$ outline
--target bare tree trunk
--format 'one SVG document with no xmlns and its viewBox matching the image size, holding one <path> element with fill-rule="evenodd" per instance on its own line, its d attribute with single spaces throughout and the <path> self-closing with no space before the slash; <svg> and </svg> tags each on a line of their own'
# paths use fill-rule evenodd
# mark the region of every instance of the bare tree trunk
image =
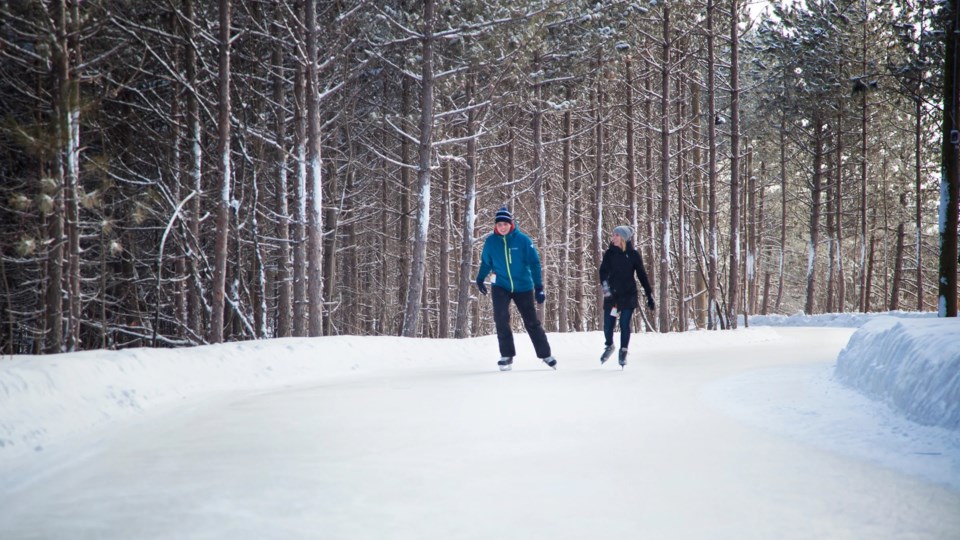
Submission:
<svg viewBox="0 0 960 540">
<path fill-rule="evenodd" d="M 460 262 L 457 310 L 454 337 L 460 339 L 470 337 L 469 313 L 470 299 L 473 271 L 473 247 L 475 235 L 476 207 L 476 179 L 477 157 L 476 122 L 477 112 L 472 107 L 467 113 L 467 137 L 465 183 L 463 199 L 462 228 L 462 237 L 460 249 Z M 474 96 L 475 75 L 471 72 L 466 85 L 466 101 L 469 107 L 473 102 Z"/>
<path fill-rule="evenodd" d="M 182 191 L 183 185 L 181 164 L 182 160 L 181 150 L 183 138 L 182 103 L 183 85 L 179 82 L 174 85 L 175 90 L 171 97 L 170 147 L 168 176 L 172 201 L 183 201 Z M 187 299 L 189 292 L 186 258 L 189 245 L 185 241 L 175 255 L 174 271 L 177 281 L 174 287 L 174 306 L 173 317 L 177 322 L 176 335 L 182 339 L 190 334 L 183 328 L 188 320 Z M 173 55 L 175 70 L 182 71 L 182 48 L 179 44 L 174 46 Z M 170 35 L 177 35 L 180 31 L 178 21 L 175 17 L 171 17 Z M 105 348 L 105 317 L 102 317 L 100 348 Z M 105 254 L 101 253 L 101 274 L 104 270 Z M 102 231 L 99 236 L 102 251 L 105 244 Z M 104 283 L 105 278 L 101 275 L 99 280 Z M 155 323 L 154 334 L 156 335 L 158 329 Z M 101 294 L 107 288 L 102 286 Z M 161 302 L 157 302 L 158 308 Z"/>
<path fill-rule="evenodd" d="M 778 288 L 777 297 L 774 306 L 774 311 L 779 312 L 783 296 L 784 286 L 787 219 L 787 185 L 786 162 L 786 138 L 785 113 L 782 113 L 779 134 L 779 155 L 780 169 L 781 203 L 780 242 L 778 269 Z"/>
<path fill-rule="evenodd" d="M 707 34 L 708 58 L 707 62 L 708 144 L 708 241 L 708 255 L 707 259 L 708 273 L 707 295 L 708 301 L 707 325 L 709 329 L 717 329 L 720 310 L 717 296 L 719 268 L 718 237 L 717 178 L 718 173 L 716 125 L 717 114 L 716 107 L 716 86 L 715 39 L 713 26 L 714 6 L 714 0 L 707 0 Z"/>
<path fill-rule="evenodd" d="M 845 293 L 846 295 L 843 254 L 843 170 L 842 163 L 843 155 L 842 132 L 840 128 L 843 124 L 838 117 L 838 141 L 836 145 L 836 171 L 834 197 L 835 226 L 834 239 L 835 260 L 832 271 L 836 273 L 836 310 L 842 314 L 845 310 Z"/>
<path fill-rule="evenodd" d="M 811 191 L 811 200 L 810 235 L 808 249 L 808 258 L 806 292 L 804 312 L 809 315 L 814 313 L 816 297 L 816 268 L 817 250 L 819 242 L 822 184 L 822 163 L 824 151 L 824 122 L 818 111 L 814 118 L 814 149 Z"/>
<path fill-rule="evenodd" d="M 450 161 L 445 161 L 443 166 L 442 177 L 441 209 L 440 207 L 441 227 L 439 253 L 438 302 L 438 337 L 444 339 L 449 337 L 450 322 L 449 317 L 450 306 L 449 295 L 449 276 L 450 254 L 451 249 L 449 240 L 451 225 L 450 209 L 451 205 L 450 191 L 451 187 L 451 180 Z"/>
<path fill-rule="evenodd" d="M 756 216 L 756 178 L 753 167 L 753 147 L 749 145 L 747 149 L 746 172 L 746 191 L 745 195 L 746 203 L 746 245 L 747 249 L 746 260 L 746 292 L 745 312 L 749 315 L 754 314 L 756 303 L 756 261 L 757 255 L 756 232 L 757 227 Z"/>
<path fill-rule="evenodd" d="M 730 216 L 730 253 L 727 314 L 728 321 L 731 328 L 737 328 L 737 308 L 739 300 L 740 234 L 740 181 L 739 177 L 740 159 L 739 109 L 740 105 L 739 72 L 739 13 L 738 0 L 732 0 L 731 5 L 732 12 L 731 27 L 731 133 L 731 176 L 730 199 L 731 203 Z"/>
<path fill-rule="evenodd" d="M 185 53 L 186 75 L 188 87 L 186 98 L 187 105 L 188 143 L 190 147 L 190 159 L 188 170 L 191 188 L 195 194 L 190 203 L 188 226 L 190 233 L 190 241 L 197 251 L 188 260 L 191 283 L 193 294 L 188 295 L 188 328 L 202 340 L 206 334 L 204 330 L 204 307 L 202 303 L 206 297 L 201 278 L 200 225 L 203 198 L 202 179 L 202 130 L 199 107 L 198 84 L 198 63 L 195 40 L 195 28 L 196 20 L 193 0 L 184 0 L 184 30 L 186 42 Z"/>
<path fill-rule="evenodd" d="M 64 202 L 66 186 L 67 164 L 67 153 L 66 142 L 69 137 L 67 118 L 69 111 L 69 54 L 67 42 L 67 11 L 66 0 L 59 0 L 55 14 L 56 50 L 53 59 L 57 87 L 53 105 L 57 115 L 56 126 L 57 145 L 59 150 L 56 157 L 56 187 L 47 194 L 54 200 L 50 210 L 49 233 L 51 241 L 47 258 L 46 311 L 45 324 L 47 329 L 45 352 L 53 354 L 64 352 L 63 313 L 63 293 L 64 281 L 63 270 L 65 237 L 64 224 Z"/>
<path fill-rule="evenodd" d="M 260 190 L 260 179 L 255 169 L 250 179 L 252 195 L 252 207 L 250 216 L 251 236 L 253 243 L 253 288 L 251 302 L 254 313 L 254 334 L 257 339 L 269 337 L 270 333 L 267 324 L 268 310 L 266 296 L 266 271 L 263 254 L 263 248 L 260 241 L 261 234 L 259 222 Z"/>
<path fill-rule="evenodd" d="M 404 306 L 409 292 L 411 268 L 410 251 L 410 241 L 411 237 L 410 226 L 411 217 L 410 200 L 410 169 L 403 165 L 400 169 L 400 192 L 399 261 L 398 305 Z M 400 101 L 401 113 L 400 124 L 405 130 L 407 121 L 411 113 L 410 108 L 410 79 L 404 75 L 401 82 L 401 97 Z M 405 165 L 410 164 L 410 144 L 406 137 L 400 136 L 400 162 Z M 403 322 L 402 316 L 397 322 L 398 333 L 402 332 Z"/>
<path fill-rule="evenodd" d="M 308 212 L 307 233 L 307 285 L 309 326 L 308 333 L 310 337 L 322 336 L 323 290 L 323 244 L 322 240 L 323 226 L 323 192 L 321 180 L 322 172 L 318 73 L 317 69 L 318 55 L 317 47 L 316 0 L 305 0 L 306 79 L 305 84 L 307 127 L 306 163 Z"/>
<path fill-rule="evenodd" d="M 585 286 L 590 287 L 595 280 L 593 272 L 579 274 L 574 294 L 577 315 L 574 319 L 574 330 L 578 332 L 585 331 L 590 327 L 587 318 L 590 309 L 584 299 L 585 293 Z M 585 255 L 590 253 L 587 244 L 587 234 L 576 234 L 573 268 L 584 269 L 588 263 L 585 259 Z M 574 184 L 573 192 L 577 201 L 585 200 L 583 192 L 586 176 L 584 171 L 585 167 L 583 159 L 579 159 L 575 161 Z M 575 212 L 573 229 L 577 231 L 584 231 L 584 212 Z M 596 268 L 596 262 L 591 260 L 590 268 Z"/>
<path fill-rule="evenodd" d="M 542 86 L 538 80 L 533 89 L 533 116 L 532 121 L 533 151 L 532 178 L 534 194 L 537 200 L 538 220 L 538 239 L 537 243 L 543 274 L 547 273 L 548 265 L 547 248 L 548 244 L 547 231 L 546 197 L 544 187 L 542 165 Z M 536 51 L 534 58 L 533 67 L 535 74 L 541 71 L 540 51 Z M 544 315 L 544 304 L 539 304 L 537 309 L 539 318 L 545 325 L 549 324 Z M 543 284 L 547 288 L 547 275 L 544 275 Z"/>
<path fill-rule="evenodd" d="M 760 173 L 756 187 L 757 215 L 755 230 L 755 238 L 754 243 L 756 247 L 755 272 L 758 278 L 762 271 L 764 275 L 763 304 L 762 311 L 765 316 L 768 303 L 767 295 L 769 291 L 769 272 L 766 268 L 765 259 L 765 239 L 764 234 L 767 217 L 765 213 L 765 202 L 767 171 L 765 162 L 761 162 L 760 167 Z M 759 283 L 757 283 L 753 294 L 755 299 L 759 297 L 758 291 Z M 757 304 L 753 305 L 753 313 L 757 313 Z"/>
<path fill-rule="evenodd" d="M 678 310 L 677 331 L 686 332 L 688 328 L 687 298 L 688 294 L 687 277 L 687 266 L 686 262 L 689 258 L 687 231 L 687 202 L 686 185 L 690 182 L 689 174 L 685 162 L 687 155 L 683 129 L 679 129 L 677 133 L 677 225 L 677 242 L 676 272 L 677 306 Z M 683 127 L 686 123 L 686 104 L 685 87 L 682 81 L 677 80 L 677 125 Z M 686 72 L 685 62 L 681 62 L 681 72 Z"/>
<path fill-rule="evenodd" d="M 905 248 L 905 223 L 901 221 L 898 225 L 897 230 L 897 241 L 895 253 L 895 263 L 891 289 L 891 294 L 889 306 L 889 310 L 893 311 L 899 309 L 899 300 L 901 287 L 901 283 L 903 278 L 903 256 Z"/>
<path fill-rule="evenodd" d="M 273 109 L 275 134 L 277 147 L 275 153 L 273 166 L 276 183 L 275 192 L 275 211 L 277 215 L 277 236 L 279 244 L 276 263 L 277 269 L 277 276 L 276 280 L 278 289 L 277 313 L 278 317 L 276 337 L 288 337 L 292 335 L 292 326 L 291 321 L 293 296 L 290 267 L 291 262 L 288 193 L 286 137 L 286 122 L 284 105 L 285 99 L 285 83 L 283 79 L 283 40 L 276 39 L 272 53 L 273 89 Z M 276 35 L 280 35 L 279 4 L 276 4 L 273 24 Z"/>
<path fill-rule="evenodd" d="M 80 310 L 81 304 L 80 277 L 80 227 L 79 204 L 80 102 L 79 83 L 80 75 L 77 71 L 81 63 L 79 47 L 79 1 L 72 1 L 70 7 L 69 23 L 74 27 L 69 29 L 65 27 L 66 39 L 65 61 L 69 67 L 65 79 L 61 81 L 61 101 L 66 107 L 61 113 L 66 124 L 64 145 L 64 208 L 66 216 L 65 222 L 67 237 L 67 299 L 68 311 L 66 345 L 66 351 L 75 351 L 80 349 Z"/>
<path fill-rule="evenodd" d="M 655 197 L 653 159 L 654 122 L 653 113 L 653 78 L 649 60 L 645 60 L 644 65 L 644 127 L 644 164 L 645 208 L 647 235 L 648 241 L 645 246 L 643 257 L 650 269 L 655 265 L 654 248 L 657 240 L 654 204 Z M 651 275 L 651 287 L 659 287 Z M 654 318 L 650 323 L 657 325 L 659 318 Z"/>
<path fill-rule="evenodd" d="M 829 260 L 827 274 L 827 285 L 825 309 L 826 313 L 834 313 L 836 249 L 835 224 L 837 193 L 835 179 L 828 176 L 826 211 L 826 221 L 828 254 Z M 828 170 L 836 169 L 834 162 L 837 156 L 828 156 Z"/>
<path fill-rule="evenodd" d="M 571 208 L 573 197 L 571 197 L 571 149 L 572 125 L 571 112 L 568 107 L 563 113 L 563 147 L 562 170 L 562 218 L 561 230 L 563 235 L 561 269 L 565 270 L 570 268 L 571 236 Z M 569 277 L 560 279 L 559 286 L 559 332 L 568 332 L 570 328 L 569 319 Z M 566 88 L 566 102 L 572 102 L 573 95 L 572 86 L 568 84 Z"/>
<path fill-rule="evenodd" d="M 625 81 L 625 92 L 626 138 L 626 158 L 628 193 L 628 218 L 634 234 L 634 241 L 639 245 L 638 230 L 638 215 L 637 186 L 635 156 L 635 126 L 632 67 L 631 59 L 628 53 L 624 58 Z"/>
<path fill-rule="evenodd" d="M 659 332 L 671 332 L 671 321 L 669 305 L 670 245 L 671 222 L 670 217 L 670 120 L 669 104 L 671 99 L 670 86 L 672 47 L 670 11 L 670 4 L 664 4 L 664 13 L 662 25 L 661 88 L 661 123 L 660 136 L 661 140 L 660 211 L 659 221 L 661 226 L 659 284 Z"/>
<path fill-rule="evenodd" d="M 875 265 L 875 249 L 876 239 L 874 234 L 871 234 L 869 244 L 866 274 L 864 313 L 869 313 L 871 310 L 871 296 L 873 277 L 873 272 Z"/>
<path fill-rule="evenodd" d="M 861 130 L 860 205 L 860 218 L 859 243 L 861 247 L 860 254 L 860 282 L 859 305 L 861 311 L 866 312 L 866 278 L 864 269 L 865 257 L 865 244 L 867 240 L 867 174 L 868 156 L 867 127 L 868 115 L 867 96 L 868 92 L 865 87 L 861 93 Z M 863 12 L 862 41 L 863 45 L 861 73 L 865 76 L 867 72 L 867 13 Z M 841 295 L 841 312 L 842 312 L 843 299 Z M 866 1 L 863 6 L 866 12 Z M 842 176 L 839 172 L 838 179 Z M 841 155 L 840 150 L 836 154 Z M 843 101 L 841 100 L 841 110 Z"/>
<path fill-rule="evenodd" d="M 701 258 L 695 266 L 700 269 L 694 272 L 694 281 L 693 285 L 695 293 L 694 306 L 697 328 L 703 328 L 707 325 L 708 296 L 706 292 L 708 286 L 703 263 L 704 230 L 702 217 L 706 205 L 702 164 L 702 153 L 701 96 L 700 83 L 693 79 L 689 82 L 691 110 L 690 117 L 693 149 L 692 156 L 693 163 L 692 172 L 692 182 L 694 190 L 693 198 L 695 206 L 689 219 L 692 229 L 693 242 L 701 248 L 698 254 Z"/>
<path fill-rule="evenodd" d="M 226 280 L 229 228 L 229 212 L 231 200 L 231 179 L 232 173 L 231 152 L 230 46 L 231 0 L 219 0 L 220 22 L 219 45 L 219 100 L 218 115 L 220 167 L 219 184 L 220 197 L 217 202 L 216 223 L 214 279 L 212 293 L 212 308 L 209 341 L 213 343 L 221 343 L 224 337 L 225 285 Z"/>
<path fill-rule="evenodd" d="M 923 146 L 922 139 L 923 127 L 922 123 L 923 115 L 923 101 L 918 90 L 918 96 L 915 100 L 915 129 L 914 133 L 915 185 L 915 241 L 916 249 L 915 256 L 917 261 L 916 274 L 917 300 L 917 311 L 925 310 L 924 299 L 923 272 L 923 235 L 922 222 L 923 210 L 922 205 L 923 201 L 922 180 L 922 162 L 921 158 Z"/>
<path fill-rule="evenodd" d="M 602 83 L 602 69 L 603 63 L 602 52 L 598 52 L 597 63 L 596 96 L 595 123 L 595 162 L 593 218 L 594 226 L 592 248 L 594 264 L 598 265 L 602 257 L 603 245 L 603 209 L 604 187 L 604 140 L 603 117 L 604 93 Z M 598 315 L 603 312 L 602 303 L 601 285 L 594 280 L 595 298 L 595 308 Z"/>
<path fill-rule="evenodd" d="M 322 241 L 324 252 L 329 255 L 323 259 L 324 268 L 323 275 L 324 292 L 323 297 L 333 305 L 344 305 L 337 301 L 337 254 L 339 247 L 339 219 L 342 208 L 338 207 L 337 200 L 342 202 L 337 161 L 329 158 L 326 163 L 327 172 L 324 185 L 327 192 L 327 199 L 335 202 L 326 208 L 324 224 L 326 230 Z M 323 311 L 323 335 L 334 335 L 334 327 L 333 314 L 329 309 Z M 349 147 L 349 137 L 344 126 L 344 138 L 347 142 L 345 146 Z M 350 165 L 346 164 L 343 170 L 345 175 L 349 174 Z"/>
<path fill-rule="evenodd" d="M 303 112 L 306 108 L 304 67 L 302 62 L 296 68 L 294 88 L 295 92 L 294 122 L 295 126 L 296 180 L 295 196 L 296 204 L 296 215 L 293 244 L 294 278 L 293 287 L 294 337 L 307 337 L 308 329 L 307 302 L 307 268 L 305 247 L 307 235 L 307 206 L 308 202 L 307 187 L 306 144 L 306 118 Z"/>
<path fill-rule="evenodd" d="M 430 193 L 433 122 L 433 94 L 434 90 L 433 53 L 434 0 L 425 0 L 423 15 L 424 28 L 422 43 L 421 96 L 418 183 L 418 199 L 417 230 L 415 236 L 410 287 L 408 291 L 402 333 L 403 337 L 412 337 L 416 335 L 421 307 L 421 297 L 424 285 L 426 254 L 430 216 Z"/>
</svg>

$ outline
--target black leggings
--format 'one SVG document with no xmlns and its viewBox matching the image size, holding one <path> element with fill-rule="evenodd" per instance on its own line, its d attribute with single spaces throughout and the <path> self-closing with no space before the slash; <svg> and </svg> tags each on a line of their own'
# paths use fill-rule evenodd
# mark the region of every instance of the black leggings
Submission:
<svg viewBox="0 0 960 540">
<path fill-rule="evenodd" d="M 533 344 L 538 358 L 546 358 L 551 356 L 551 350 L 543 327 L 537 316 L 534 300 L 534 291 L 512 293 L 494 284 L 491 288 L 494 316 L 501 357 L 514 357 L 516 353 L 510 322 L 509 304 L 511 300 L 515 303 L 520 314 L 527 332 Z"/>
</svg>

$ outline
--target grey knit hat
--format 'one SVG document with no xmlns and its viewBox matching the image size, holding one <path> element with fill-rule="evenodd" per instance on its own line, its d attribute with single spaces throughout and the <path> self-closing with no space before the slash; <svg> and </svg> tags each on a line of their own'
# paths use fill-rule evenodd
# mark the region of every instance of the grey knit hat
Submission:
<svg viewBox="0 0 960 540">
<path fill-rule="evenodd" d="M 625 225 L 621 225 L 614 228 L 613 233 L 618 235 L 626 242 L 630 242 L 633 236 L 633 232 L 631 228 Z"/>
</svg>

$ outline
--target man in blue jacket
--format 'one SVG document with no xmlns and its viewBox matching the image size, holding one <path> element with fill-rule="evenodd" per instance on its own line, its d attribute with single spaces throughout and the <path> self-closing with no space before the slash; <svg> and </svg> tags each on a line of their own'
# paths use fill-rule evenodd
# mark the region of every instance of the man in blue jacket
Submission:
<svg viewBox="0 0 960 540">
<path fill-rule="evenodd" d="M 538 358 L 542 359 L 549 367 L 556 369 L 556 360 L 552 357 L 550 346 L 534 305 L 534 299 L 541 304 L 546 300 L 542 280 L 542 271 L 538 253 L 531 239 L 514 226 L 512 215 L 505 206 L 496 213 L 494 233 L 485 238 L 476 284 L 480 293 L 486 295 L 488 291 L 483 281 L 492 271 L 491 286 L 494 316 L 501 356 L 498 364 L 500 371 L 510 371 L 516 353 L 510 323 L 509 304 L 511 300 L 515 303 L 534 346 Z"/>
</svg>

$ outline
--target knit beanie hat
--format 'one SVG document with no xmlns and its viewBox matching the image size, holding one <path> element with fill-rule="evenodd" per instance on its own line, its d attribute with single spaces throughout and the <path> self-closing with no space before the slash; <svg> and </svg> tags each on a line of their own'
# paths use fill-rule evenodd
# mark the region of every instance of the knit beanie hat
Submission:
<svg viewBox="0 0 960 540">
<path fill-rule="evenodd" d="M 612 233 L 619 235 L 626 243 L 632 240 L 633 232 L 631 228 L 625 225 L 621 225 L 614 228 Z"/>
<path fill-rule="evenodd" d="M 502 206 L 496 213 L 495 218 L 495 223 L 504 222 L 513 223 L 512 215 L 506 206 Z"/>
</svg>

